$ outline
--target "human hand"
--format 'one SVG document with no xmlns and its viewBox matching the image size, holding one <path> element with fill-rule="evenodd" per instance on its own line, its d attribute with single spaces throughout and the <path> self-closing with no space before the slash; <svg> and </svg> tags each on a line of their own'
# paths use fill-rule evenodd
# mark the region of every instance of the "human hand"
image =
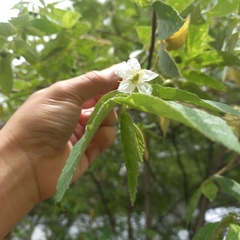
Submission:
<svg viewBox="0 0 240 240">
<path fill-rule="evenodd" d="M 99 72 L 94 71 L 70 80 L 58 82 L 47 88 L 34 93 L 15 113 L 0 132 L 1 143 L 0 150 L 3 162 L 7 158 L 8 164 L 15 178 L 23 192 L 27 193 L 27 198 L 33 205 L 55 194 L 57 182 L 71 150 L 73 146 L 83 135 L 85 126 L 100 96 L 108 92 L 117 88 L 119 79 L 114 73 L 114 67 Z M 76 171 L 74 180 L 81 175 L 98 155 L 113 143 L 115 136 L 115 131 L 114 126 L 116 122 L 116 114 L 112 110 L 103 122 L 85 153 Z M 26 180 L 21 181 L 22 177 Z"/>
</svg>

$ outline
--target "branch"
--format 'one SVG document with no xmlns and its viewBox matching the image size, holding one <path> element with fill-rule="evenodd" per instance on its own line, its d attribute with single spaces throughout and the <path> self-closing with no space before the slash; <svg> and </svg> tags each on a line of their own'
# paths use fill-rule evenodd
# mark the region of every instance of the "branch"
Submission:
<svg viewBox="0 0 240 240">
<path fill-rule="evenodd" d="M 149 55 L 148 60 L 147 69 L 150 69 L 151 68 L 153 53 L 155 45 L 155 41 L 156 25 L 157 27 L 156 20 L 156 14 L 154 10 L 152 13 L 152 23 L 151 38 L 151 44 L 149 50 Z"/>
</svg>

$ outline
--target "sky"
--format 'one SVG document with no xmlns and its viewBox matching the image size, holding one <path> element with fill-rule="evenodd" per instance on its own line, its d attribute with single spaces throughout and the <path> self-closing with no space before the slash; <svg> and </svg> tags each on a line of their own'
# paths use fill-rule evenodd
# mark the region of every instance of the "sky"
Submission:
<svg viewBox="0 0 240 240">
<path fill-rule="evenodd" d="M 0 0 L 0 22 L 5 22 L 9 20 L 10 20 L 11 17 L 15 17 L 17 16 L 19 11 L 17 9 L 11 10 L 12 7 L 16 4 L 22 1 L 20 0 L 11 0 L 3 1 L 5 0 Z M 70 5 L 70 1 L 65 0 L 65 1 L 63 0 L 61 4 L 58 4 L 58 7 L 63 8 Z M 25 2 L 29 1 L 30 2 L 33 4 L 40 5 L 41 7 L 41 4 L 39 0 L 22 0 Z M 45 4 L 46 3 L 56 2 L 56 0 L 44 0 Z"/>
<path fill-rule="evenodd" d="M 4 22 L 10 19 L 10 17 L 12 17 L 17 16 L 18 12 L 17 10 L 11 10 L 11 9 L 15 4 L 19 2 L 18 0 L 10 0 L 6 1 L 1 1 L 0 4 L 0 22 Z"/>
</svg>

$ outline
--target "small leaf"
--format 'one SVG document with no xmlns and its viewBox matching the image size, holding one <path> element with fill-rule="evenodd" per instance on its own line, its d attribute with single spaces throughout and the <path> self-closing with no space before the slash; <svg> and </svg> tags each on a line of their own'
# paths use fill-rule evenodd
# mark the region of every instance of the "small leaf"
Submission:
<svg viewBox="0 0 240 240">
<path fill-rule="evenodd" d="M 233 197 L 239 202 L 240 202 L 240 184 L 235 181 L 235 180 L 218 175 L 216 175 L 214 176 L 216 180 L 222 189 L 228 194 Z"/>
<path fill-rule="evenodd" d="M 7 39 L 3 37 L 0 36 L 0 53 L 5 47 L 6 42 L 7 44 Z M 1 33 L 0 32 L 0 34 L 1 34 Z"/>
<path fill-rule="evenodd" d="M 199 200 L 201 195 L 201 191 L 199 188 L 198 190 L 192 197 L 189 202 L 187 206 L 185 217 L 187 223 L 189 223 L 191 220 L 193 216 L 193 214 L 198 205 Z"/>
<path fill-rule="evenodd" d="M 191 71 L 182 75 L 187 78 L 187 80 L 190 82 L 194 83 L 199 86 L 204 86 L 212 88 L 218 90 L 222 91 L 226 91 L 227 90 L 225 86 L 223 84 L 212 78 L 203 73 L 195 71 Z"/>
<path fill-rule="evenodd" d="M 209 48 L 208 42 L 210 41 L 210 38 L 208 34 L 209 30 L 209 26 L 207 24 L 205 25 L 192 25 L 192 23 L 189 27 L 188 31 L 188 35 L 186 43 L 187 45 L 187 54 L 189 58 L 195 57 L 196 56 L 200 54 L 207 48 Z"/>
<path fill-rule="evenodd" d="M 229 225 L 229 229 L 226 240 L 236 240 L 234 239 L 239 240 L 240 238 L 240 226 L 238 224 L 232 223 Z"/>
<path fill-rule="evenodd" d="M 229 67 L 226 68 L 226 73 L 224 77 L 224 81 L 232 81 L 239 85 L 240 87 L 240 70 L 236 68 L 232 67 L 231 68 Z"/>
<path fill-rule="evenodd" d="M 23 14 L 25 15 L 21 15 L 15 18 L 11 18 L 11 20 L 9 21 L 13 26 L 21 28 L 25 28 L 25 27 L 29 26 L 30 22 L 29 19 L 29 15 L 27 14 Z"/>
<path fill-rule="evenodd" d="M 1 103 L 0 105 L 0 117 L 1 119 L 4 115 L 3 107 Z"/>
<path fill-rule="evenodd" d="M 59 52 L 65 50 L 65 49 L 68 45 L 70 43 L 70 39 L 69 38 L 65 33 L 64 31 L 63 31 L 59 33 L 56 38 L 49 41 L 45 44 L 45 47 L 41 53 L 43 55 L 41 56 L 43 60 L 46 60 L 52 57 Z"/>
<path fill-rule="evenodd" d="M 218 224 L 212 233 L 209 237 L 208 240 L 212 240 L 214 239 L 218 240 L 222 240 L 224 235 L 224 233 L 226 229 L 230 224 L 235 222 L 235 216 L 234 216 L 230 214 L 226 216 L 218 223 Z"/>
<path fill-rule="evenodd" d="M 176 50 L 180 48 L 184 45 L 188 32 L 188 28 L 190 20 L 190 15 L 189 15 L 180 29 L 171 36 L 163 41 L 168 51 L 172 50 Z"/>
<path fill-rule="evenodd" d="M 174 8 L 179 12 L 183 11 L 183 10 L 187 7 L 195 0 L 176 0 L 178 1 L 174 0 L 167 0 L 166 3 Z"/>
<path fill-rule="evenodd" d="M 62 24 L 63 28 L 65 28 L 69 29 L 73 27 L 77 22 L 79 19 L 81 15 L 77 12 L 72 12 L 68 11 L 70 12 L 65 13 L 64 17 L 63 15 Z"/>
<path fill-rule="evenodd" d="M 47 19 L 39 19 L 35 18 L 37 19 L 32 20 L 30 23 L 32 27 L 34 27 L 40 31 L 45 33 L 48 34 L 53 34 L 59 32 L 62 28 L 53 22 Z"/>
<path fill-rule="evenodd" d="M 239 5 L 239 1 L 237 0 L 218 0 L 216 4 L 211 10 L 207 12 L 207 16 L 212 17 L 223 17 L 238 10 Z"/>
<path fill-rule="evenodd" d="M 217 226 L 218 226 L 219 222 L 214 222 L 216 223 L 208 223 L 203 226 L 197 233 L 192 240 L 210 240 L 209 238 Z M 216 238 L 215 240 L 217 240 Z"/>
<path fill-rule="evenodd" d="M 139 136 L 140 130 L 136 130 L 136 124 L 135 126 L 132 120 L 124 110 L 122 110 L 120 116 L 120 122 L 121 136 L 124 154 L 124 159 L 127 170 L 128 176 L 128 187 L 130 195 L 131 204 L 133 205 L 135 201 L 136 197 L 137 188 L 138 182 L 138 176 L 139 174 L 138 169 L 138 165 L 139 157 L 143 158 L 142 157 L 143 152 L 138 150 L 142 148 L 141 146 L 139 149 L 138 144 L 139 142 L 137 136 Z"/>
<path fill-rule="evenodd" d="M 13 74 L 11 64 L 12 61 L 11 56 L 9 53 L 5 53 L 7 54 L 3 57 L 0 57 L 0 85 L 3 93 L 7 95 L 10 93 L 11 93 L 13 85 Z"/>
<path fill-rule="evenodd" d="M 88 32 L 89 31 L 91 26 L 90 23 L 86 22 L 77 22 L 73 28 L 71 30 L 70 35 L 78 41 L 78 38 L 82 35 Z"/>
<path fill-rule="evenodd" d="M 165 49 L 165 47 L 163 43 L 160 44 L 159 54 L 159 58 L 160 68 L 162 72 L 166 77 L 170 77 L 170 78 L 178 76 L 180 76 L 180 74 L 179 70 L 177 66 L 172 58 Z"/>
<path fill-rule="evenodd" d="M 142 7 L 149 6 L 151 1 L 152 0 L 132 0 L 135 2 L 140 6 Z"/>
<path fill-rule="evenodd" d="M 240 66 L 240 59 L 236 56 L 228 52 L 220 51 L 208 51 L 200 54 L 194 59 L 197 64 L 201 64 L 201 67 L 220 66 L 236 66 L 234 65 Z"/>
<path fill-rule="evenodd" d="M 170 123 L 170 120 L 167 118 L 160 116 L 159 119 L 160 126 L 163 133 L 164 138 L 166 138 L 167 131 Z"/>
<path fill-rule="evenodd" d="M 39 57 L 35 49 L 33 48 L 24 41 L 21 39 L 17 39 L 16 41 L 15 39 L 15 44 L 17 53 L 25 58 L 29 63 L 34 64 L 38 62 L 39 58 Z"/>
<path fill-rule="evenodd" d="M 10 36 L 14 33 L 14 29 L 13 27 L 10 23 L 0 22 L 0 36 L 2 36 L 6 37 Z"/>
<path fill-rule="evenodd" d="M 216 197 L 218 190 L 217 186 L 210 180 L 212 179 L 209 179 L 205 181 L 204 182 L 201 186 L 201 190 L 204 195 L 211 201 L 213 201 Z"/>
<path fill-rule="evenodd" d="M 176 10 L 170 6 L 166 4 L 159 1 L 155 1 L 152 6 L 155 11 L 157 15 L 158 21 L 158 38 L 161 40 L 167 39 L 180 29 L 184 24 L 185 21 L 180 16 Z"/>
<path fill-rule="evenodd" d="M 147 26 L 139 26 L 137 27 L 136 28 L 136 29 L 138 36 L 140 40 L 143 45 L 147 45 L 148 47 L 151 37 L 151 27 Z"/>
<path fill-rule="evenodd" d="M 30 35 L 41 37 L 45 35 L 44 32 L 39 31 L 37 28 L 30 26 L 25 28 L 25 32 Z"/>
</svg>

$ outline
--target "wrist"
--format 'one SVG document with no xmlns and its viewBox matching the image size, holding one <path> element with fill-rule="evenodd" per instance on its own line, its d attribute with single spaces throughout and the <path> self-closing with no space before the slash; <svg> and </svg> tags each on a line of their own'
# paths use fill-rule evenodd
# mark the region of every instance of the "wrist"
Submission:
<svg viewBox="0 0 240 240">
<path fill-rule="evenodd" d="M 2 206 L 0 216 L 0 239 L 5 235 L 27 214 L 39 201 L 39 196 L 36 181 L 34 178 L 34 173 L 29 160 L 25 152 L 20 149 L 17 145 L 10 141 L 8 137 L 4 135 L 4 129 L 0 133 L 0 189 L 0 201 Z"/>
</svg>

